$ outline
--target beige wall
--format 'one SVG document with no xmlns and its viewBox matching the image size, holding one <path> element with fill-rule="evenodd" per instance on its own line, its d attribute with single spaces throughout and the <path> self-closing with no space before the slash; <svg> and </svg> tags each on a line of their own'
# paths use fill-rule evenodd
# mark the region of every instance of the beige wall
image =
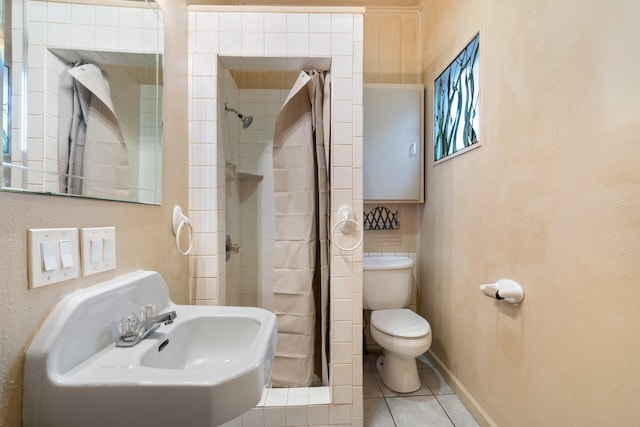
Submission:
<svg viewBox="0 0 640 427">
<path fill-rule="evenodd" d="M 65 293 L 139 269 L 148 269 L 160 272 L 169 284 L 172 299 L 179 303 L 186 303 L 188 298 L 187 280 L 188 260 L 176 251 L 170 220 L 173 206 L 179 204 L 188 208 L 187 187 L 187 81 L 186 0 L 159 0 L 165 11 L 165 81 L 173 83 L 164 87 L 164 162 L 162 206 L 155 206 L 0 192 L 0 318 L 0 426 L 18 426 L 21 418 L 22 372 L 25 351 L 30 340 L 55 304 Z M 117 270 L 32 290 L 28 289 L 26 251 L 27 228 L 86 227 L 93 226 L 115 226 L 117 243 Z"/>
<path fill-rule="evenodd" d="M 364 21 L 364 79 L 365 83 L 421 83 L 421 69 L 419 43 L 419 16 L 415 9 L 367 8 Z"/>
<path fill-rule="evenodd" d="M 434 330 L 432 350 L 446 365 L 462 398 L 471 404 L 475 398 L 475 414 L 482 417 L 479 408 L 498 426 L 637 426 L 640 421 L 640 363 L 640 308 L 640 262 L 640 149 L 638 145 L 640 100 L 640 53 L 638 20 L 640 5 L 636 0 L 540 2 L 467 1 L 429 0 L 423 10 L 424 81 L 427 87 L 427 123 L 432 123 L 433 80 L 478 31 L 481 37 L 480 82 L 480 148 L 435 166 L 428 160 L 426 201 L 421 220 L 421 310 Z M 479 294 L 478 285 L 507 277 L 521 282 L 527 294 L 520 308 L 496 303 Z M 427 145 L 432 145 L 433 129 L 426 129 Z"/>
</svg>

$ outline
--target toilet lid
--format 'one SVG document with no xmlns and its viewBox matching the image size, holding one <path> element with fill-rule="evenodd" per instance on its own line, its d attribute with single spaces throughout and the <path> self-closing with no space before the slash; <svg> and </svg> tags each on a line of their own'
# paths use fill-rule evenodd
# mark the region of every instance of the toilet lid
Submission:
<svg viewBox="0 0 640 427">
<path fill-rule="evenodd" d="M 423 318 L 414 312 L 408 309 L 390 309 L 386 310 L 376 310 L 371 312 L 371 325 L 380 331 L 393 336 L 408 338 L 419 338 L 429 334 L 431 330 L 429 323 Z"/>
</svg>

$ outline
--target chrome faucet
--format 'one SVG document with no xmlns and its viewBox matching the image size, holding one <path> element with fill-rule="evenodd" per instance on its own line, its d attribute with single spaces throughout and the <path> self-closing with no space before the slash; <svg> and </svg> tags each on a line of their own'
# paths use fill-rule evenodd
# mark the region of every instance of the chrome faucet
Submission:
<svg viewBox="0 0 640 427">
<path fill-rule="evenodd" d="M 166 312 L 159 315 L 155 315 L 155 307 L 151 306 L 144 306 L 142 313 L 142 318 L 133 313 L 127 315 L 120 320 L 119 330 L 121 335 L 116 341 L 116 347 L 130 347 L 134 346 L 143 340 L 159 328 L 163 324 L 168 325 L 172 323 L 177 316 L 175 311 Z"/>
<path fill-rule="evenodd" d="M 143 327 L 152 328 L 150 327 L 159 326 L 162 322 L 166 325 L 173 323 L 173 320 L 178 316 L 174 310 L 169 312 L 163 313 L 159 315 L 153 316 L 144 320 L 143 321 Z"/>
</svg>

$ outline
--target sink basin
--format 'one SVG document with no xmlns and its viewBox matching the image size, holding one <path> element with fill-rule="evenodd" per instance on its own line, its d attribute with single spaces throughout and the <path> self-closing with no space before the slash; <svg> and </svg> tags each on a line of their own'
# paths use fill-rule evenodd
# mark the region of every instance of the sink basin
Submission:
<svg viewBox="0 0 640 427">
<path fill-rule="evenodd" d="M 157 273 L 142 271 L 69 294 L 59 303 L 45 322 L 27 350 L 25 362 L 23 416 L 25 425 L 58 426 L 154 426 L 165 425 L 216 426 L 243 414 L 258 403 L 269 380 L 276 344 L 276 319 L 274 314 L 260 308 L 175 305 L 169 300 L 167 285 Z M 177 316 L 172 324 L 160 326 L 154 333 L 133 347 L 116 347 L 115 342 L 119 335 L 117 328 L 120 318 L 151 302 L 164 311 L 174 310 Z"/>
<path fill-rule="evenodd" d="M 260 330 L 261 323 L 251 317 L 203 315 L 183 321 L 167 334 L 167 340 L 163 341 L 158 348 L 152 347 L 143 355 L 140 362 L 141 366 L 162 369 L 200 369 L 215 370 L 228 374 L 229 370 L 244 367 L 247 352 L 256 338 Z"/>
</svg>

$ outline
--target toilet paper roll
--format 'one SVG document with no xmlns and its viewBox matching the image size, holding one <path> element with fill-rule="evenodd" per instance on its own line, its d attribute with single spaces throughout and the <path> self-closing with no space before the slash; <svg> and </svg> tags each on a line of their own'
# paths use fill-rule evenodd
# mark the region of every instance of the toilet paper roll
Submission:
<svg viewBox="0 0 640 427">
<path fill-rule="evenodd" d="M 499 290 L 496 288 L 490 285 L 484 285 L 480 287 L 483 294 L 494 299 L 495 299 L 499 300 L 504 299 L 498 295 Z"/>
</svg>

